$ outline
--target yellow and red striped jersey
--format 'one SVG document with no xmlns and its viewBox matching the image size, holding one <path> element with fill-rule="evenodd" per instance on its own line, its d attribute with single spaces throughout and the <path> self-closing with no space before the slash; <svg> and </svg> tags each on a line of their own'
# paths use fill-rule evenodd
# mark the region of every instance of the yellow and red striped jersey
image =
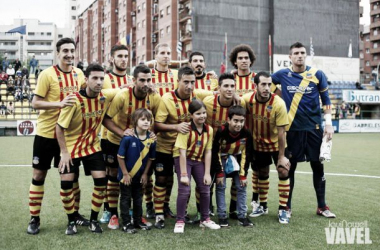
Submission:
<svg viewBox="0 0 380 250">
<path fill-rule="evenodd" d="M 124 85 L 132 85 L 133 83 L 133 78 L 130 76 L 126 74 L 124 75 L 119 75 L 113 72 L 109 72 L 111 73 L 106 74 L 104 79 L 103 88 L 104 89 L 117 89 Z M 100 135 L 101 133 L 101 139 L 107 139 L 107 129 L 103 126 L 102 125 Z"/>
<path fill-rule="evenodd" d="M 165 72 L 159 71 L 155 69 L 151 69 L 152 75 L 152 84 L 154 84 L 156 89 L 162 97 L 165 93 L 166 93 L 176 89 L 177 88 L 178 78 L 178 72 L 177 70 L 169 69 Z"/>
<path fill-rule="evenodd" d="M 236 93 L 240 96 L 242 96 L 247 93 L 253 92 L 255 88 L 254 81 L 254 76 L 257 75 L 253 72 L 248 73 L 250 74 L 244 76 L 240 76 L 236 73 L 235 72 L 236 89 Z"/>
<path fill-rule="evenodd" d="M 44 101 L 51 102 L 60 102 L 68 95 L 79 91 L 81 85 L 85 83 L 84 74 L 80 69 L 73 67 L 71 72 L 64 72 L 56 65 L 48 68 L 42 71 L 39 76 L 36 88 L 34 94 L 44 99 Z M 48 138 L 56 138 L 55 133 L 55 127 L 60 113 L 60 109 L 48 109 L 44 110 L 41 110 L 37 120 L 37 135 Z"/>
<path fill-rule="evenodd" d="M 124 130 L 128 128 L 132 128 L 132 115 L 135 110 L 141 108 L 146 108 L 152 111 L 153 115 L 155 115 L 157 111 L 159 104 L 161 100 L 161 96 L 155 93 L 148 95 L 143 99 L 139 99 L 135 96 L 133 92 L 133 88 L 130 87 L 122 90 L 116 95 L 111 104 L 107 112 L 107 115 L 112 118 L 115 123 L 119 127 Z M 108 131 L 107 135 L 107 139 L 111 142 L 115 144 L 119 145 L 122 138 L 118 135 Z"/>
<path fill-rule="evenodd" d="M 233 106 L 233 104 L 229 106 L 222 106 L 219 101 L 220 97 L 219 93 L 218 95 L 208 96 L 203 100 L 204 105 L 205 103 L 207 115 L 206 123 L 211 126 L 212 126 L 214 133 L 214 137 L 218 128 L 223 125 L 227 123 L 228 119 L 228 111 L 229 107 Z M 240 106 L 244 107 L 245 109 L 245 102 L 242 98 Z"/>
<path fill-rule="evenodd" d="M 175 144 L 173 151 L 173 157 L 178 157 L 180 154 L 178 149 L 185 149 L 187 158 L 196 161 L 204 161 L 204 151 L 212 148 L 212 138 L 213 130 L 210 125 L 204 124 L 202 133 L 199 133 L 194 123 L 191 121 L 191 129 L 189 133 L 183 134 L 179 133 L 177 138 Z"/>
<path fill-rule="evenodd" d="M 69 153 L 70 151 L 71 158 L 78 158 L 93 154 L 101 150 L 100 145 L 100 141 L 98 135 L 104 117 L 106 113 L 106 110 L 118 90 L 116 89 L 110 89 L 108 90 L 102 90 L 98 96 L 94 98 L 90 98 L 86 96 L 86 90 L 81 90 L 80 92 L 76 92 L 76 100 L 73 106 L 68 106 L 61 110 L 57 124 L 65 129 L 66 146 Z"/>
<path fill-rule="evenodd" d="M 171 91 L 163 95 L 157 113 L 156 112 L 155 122 L 163 123 L 168 124 L 179 124 L 183 122 L 190 122 L 190 114 L 188 110 L 189 105 L 194 99 L 198 99 L 203 100 L 207 96 L 214 94 L 210 91 L 196 89 L 191 94 L 190 98 L 183 100 L 178 97 L 177 90 Z M 168 154 L 172 154 L 173 147 L 175 143 L 178 133 L 173 131 L 174 132 L 159 132 L 157 135 L 157 151 Z"/>
<path fill-rule="evenodd" d="M 213 79 L 210 74 L 208 74 L 204 73 L 201 77 L 196 77 L 195 88 L 196 89 L 202 89 L 210 91 L 216 91 L 218 87 L 218 81 L 217 79 Z"/>
<path fill-rule="evenodd" d="M 258 151 L 265 152 L 273 152 L 279 150 L 278 145 L 278 131 L 277 127 L 285 126 L 289 124 L 288 119 L 285 103 L 280 97 L 272 93 L 268 101 L 264 103 L 257 101 L 256 96 L 256 91 L 242 96 L 246 103 L 248 128 L 252 133 L 254 141 L 254 149 Z"/>
</svg>

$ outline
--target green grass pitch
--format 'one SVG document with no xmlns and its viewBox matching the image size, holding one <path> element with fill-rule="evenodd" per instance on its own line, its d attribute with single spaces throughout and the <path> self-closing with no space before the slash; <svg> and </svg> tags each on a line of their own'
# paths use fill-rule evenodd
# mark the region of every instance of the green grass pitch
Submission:
<svg viewBox="0 0 380 250">
<path fill-rule="evenodd" d="M 11 137 L 0 137 L 0 166 L 0 205 L 1 209 L 0 232 L 0 249 L 183 249 L 321 249 L 327 248 L 338 249 L 380 249 L 380 178 L 372 178 L 332 175 L 326 175 L 327 183 L 327 202 L 331 209 L 338 217 L 331 222 L 360 222 L 367 221 L 370 231 L 371 245 L 328 245 L 326 241 L 325 228 L 329 226 L 329 220 L 316 215 L 316 200 L 312 182 L 312 174 L 297 173 L 293 202 L 293 215 L 289 225 L 279 225 L 277 217 L 278 195 L 276 173 L 271 171 L 269 197 L 269 214 L 252 220 L 257 226 L 248 229 L 238 226 L 236 221 L 230 220 L 231 228 L 220 230 L 203 230 L 195 225 L 186 226 L 184 235 L 173 234 L 174 219 L 166 220 L 166 229 L 160 230 L 140 231 L 133 235 L 126 234 L 119 230 L 111 231 L 103 224 L 104 233 L 100 235 L 93 234 L 86 228 L 78 226 L 78 234 L 72 237 L 64 235 L 67 221 L 59 196 L 60 184 L 58 172 L 55 168 L 49 171 L 45 184 L 45 196 L 43 202 L 41 216 L 41 230 L 39 235 L 33 236 L 27 234 L 26 230 L 29 219 L 28 204 L 28 191 L 32 176 L 32 168 L 11 166 L 9 165 L 31 165 L 33 138 Z M 380 176 L 380 134 L 335 134 L 333 142 L 333 161 L 325 164 L 325 172 L 356 175 Z M 80 180 L 82 192 L 80 212 L 89 218 L 92 181 L 91 177 L 85 177 L 82 170 Z M 195 214 L 194 185 L 189 211 L 192 216 Z M 176 192 L 177 188 L 175 184 L 171 200 L 171 208 L 175 212 Z M 308 164 L 299 164 L 297 170 L 304 172 L 312 172 Z M 247 198 L 251 198 L 251 183 L 249 183 Z M 246 202 L 250 210 L 249 201 Z"/>
</svg>

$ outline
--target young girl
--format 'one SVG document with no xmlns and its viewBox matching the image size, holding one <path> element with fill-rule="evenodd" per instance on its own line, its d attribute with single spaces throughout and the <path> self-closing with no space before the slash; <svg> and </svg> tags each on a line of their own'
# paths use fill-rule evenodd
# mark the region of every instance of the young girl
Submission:
<svg viewBox="0 0 380 250">
<path fill-rule="evenodd" d="M 139 228 L 145 230 L 150 230 L 149 226 L 142 222 L 142 189 L 147 183 L 147 174 L 152 162 L 155 158 L 155 154 L 156 144 L 154 140 L 149 137 L 148 129 L 150 128 L 152 119 L 152 113 L 148 110 L 144 108 L 139 108 L 132 115 L 132 121 L 134 125 L 135 133 L 136 137 L 128 136 L 123 137 L 121 141 L 118 153 L 119 170 L 118 179 L 120 182 L 120 204 L 121 218 L 123 223 L 122 230 L 128 233 L 136 233 L 135 228 Z M 131 217 L 129 213 L 131 199 L 133 199 L 133 226 L 131 222 Z"/>
<path fill-rule="evenodd" d="M 177 221 L 174 229 L 174 233 L 183 233 L 185 224 L 185 213 L 187 202 L 190 192 L 191 176 L 193 176 L 200 194 L 200 204 L 201 218 L 200 227 L 207 227 L 211 229 L 218 229 L 221 227 L 209 219 L 210 186 L 211 182 L 210 170 L 212 141 L 213 132 L 212 127 L 205 124 L 206 118 L 206 107 L 200 100 L 194 100 L 189 106 L 189 112 L 192 120 L 190 125 L 192 130 L 187 134 L 183 134 L 179 133 L 174 147 L 173 154 L 178 181 L 177 212 Z"/>
</svg>

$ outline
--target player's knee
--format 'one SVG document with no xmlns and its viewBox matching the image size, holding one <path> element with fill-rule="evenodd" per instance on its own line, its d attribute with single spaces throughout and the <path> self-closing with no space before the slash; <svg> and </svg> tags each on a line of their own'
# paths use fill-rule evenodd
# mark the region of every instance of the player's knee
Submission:
<svg viewBox="0 0 380 250">
<path fill-rule="evenodd" d="M 282 178 L 287 178 L 289 176 L 289 172 L 288 169 L 285 168 L 281 166 L 277 168 L 277 170 L 279 178 L 284 179 Z"/>
<path fill-rule="evenodd" d="M 103 177 L 101 178 L 95 178 L 93 179 L 95 187 L 96 186 L 106 186 L 107 184 L 107 178 Z"/>
<path fill-rule="evenodd" d="M 44 181 L 46 177 L 47 173 L 47 170 L 42 170 L 34 169 L 33 174 L 33 179 L 37 181 Z"/>
<path fill-rule="evenodd" d="M 61 179 L 61 181 L 72 181 L 73 183 L 74 179 L 74 175 L 73 173 L 70 173 L 66 174 L 62 174 L 60 175 Z"/>
</svg>

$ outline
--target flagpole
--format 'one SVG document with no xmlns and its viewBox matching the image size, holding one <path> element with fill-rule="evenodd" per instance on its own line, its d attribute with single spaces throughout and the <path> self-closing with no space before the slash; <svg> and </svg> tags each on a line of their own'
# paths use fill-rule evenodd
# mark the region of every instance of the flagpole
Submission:
<svg viewBox="0 0 380 250">
<path fill-rule="evenodd" d="M 130 32 L 130 74 L 132 74 L 132 69 L 133 53 L 133 39 L 132 34 L 133 36 L 132 29 L 131 27 Z"/>
<path fill-rule="evenodd" d="M 227 42 L 227 31 L 225 34 L 225 46 L 226 44 L 225 49 L 225 55 L 226 53 L 225 60 L 225 71 L 226 73 L 228 69 L 227 56 L 227 50 L 228 52 L 227 47 L 228 49 Z"/>
<path fill-rule="evenodd" d="M 271 40 L 271 36 L 269 33 L 269 41 L 268 45 L 269 55 L 269 73 L 272 74 L 272 47 Z"/>
</svg>

